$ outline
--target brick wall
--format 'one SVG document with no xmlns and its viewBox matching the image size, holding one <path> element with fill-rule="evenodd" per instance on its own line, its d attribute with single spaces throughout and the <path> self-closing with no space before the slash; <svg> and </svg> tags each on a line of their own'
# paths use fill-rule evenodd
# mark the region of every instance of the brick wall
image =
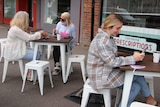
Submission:
<svg viewBox="0 0 160 107">
<path fill-rule="evenodd" d="M 3 17 L 3 0 L 0 0 L 0 23 L 4 22 L 2 21 Z"/>
<path fill-rule="evenodd" d="M 92 17 L 91 19 L 92 13 L 92 0 L 84 0 L 84 3 L 83 16 L 82 32 L 81 43 L 83 46 L 89 46 L 91 41 L 91 21 Z M 99 0 L 95 0 L 94 16 L 94 36 L 96 35 L 99 24 L 100 16 L 100 11 L 101 1 Z"/>
</svg>

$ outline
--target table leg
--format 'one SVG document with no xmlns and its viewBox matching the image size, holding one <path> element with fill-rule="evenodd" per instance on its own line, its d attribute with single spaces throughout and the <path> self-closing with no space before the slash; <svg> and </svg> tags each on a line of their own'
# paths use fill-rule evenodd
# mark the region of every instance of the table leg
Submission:
<svg viewBox="0 0 160 107">
<path fill-rule="evenodd" d="M 38 50 L 38 44 L 35 44 L 34 49 L 33 61 L 34 60 L 36 60 L 36 58 Z"/>
<path fill-rule="evenodd" d="M 64 84 L 66 80 L 65 76 L 66 72 L 66 66 L 65 68 L 66 63 L 65 54 L 65 44 L 61 44 L 60 47 L 61 56 L 62 70 L 62 77 Z"/>
<path fill-rule="evenodd" d="M 48 45 L 42 45 L 40 46 L 41 50 L 41 59 L 43 60 L 47 59 L 46 58 L 47 51 L 46 50 Z"/>
<path fill-rule="evenodd" d="M 69 43 L 67 46 L 68 56 L 72 55 L 71 54 L 71 51 Z"/>
<path fill-rule="evenodd" d="M 123 90 L 122 98 L 121 107 L 127 107 L 127 104 L 130 92 L 132 83 L 133 77 L 134 76 L 132 71 L 125 71 L 124 85 Z"/>
</svg>

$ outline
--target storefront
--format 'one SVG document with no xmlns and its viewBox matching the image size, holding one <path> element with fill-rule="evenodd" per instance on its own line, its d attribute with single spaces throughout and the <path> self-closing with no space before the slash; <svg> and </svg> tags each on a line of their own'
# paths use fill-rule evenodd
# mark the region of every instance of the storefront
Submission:
<svg viewBox="0 0 160 107">
<path fill-rule="evenodd" d="M 82 5 L 83 0 L 0 0 L 0 5 L 4 8 L 0 8 L 0 10 L 2 13 L 0 15 L 1 15 L 0 19 L 1 23 L 8 24 L 13 17 L 16 12 L 22 10 L 26 11 L 29 13 L 30 25 L 31 26 L 35 28 L 41 28 L 46 31 L 50 33 L 52 33 L 52 29 L 55 28 L 56 25 L 60 18 L 61 13 L 66 11 L 71 13 L 71 20 L 75 25 L 77 29 L 78 41 L 77 39 L 78 43 L 80 41 L 79 37 L 80 38 L 81 27 L 82 19 L 81 13 Z"/>
<path fill-rule="evenodd" d="M 33 5 L 33 1 L 35 0 L 22 0 L 24 1 L 20 0 L 6 0 L 2 1 L 3 5 L 2 4 L 3 9 L 3 13 L 1 13 L 3 17 L 2 18 L 2 23 L 9 24 L 10 21 L 13 17 L 16 12 L 17 11 L 21 10 L 26 11 L 29 13 L 30 19 L 30 26 L 33 26 L 33 13 L 32 9 L 34 9 Z"/>
<path fill-rule="evenodd" d="M 121 15 L 124 19 L 124 22 L 125 26 L 134 27 L 159 29 L 160 27 L 160 0 L 106 0 L 0 0 L 0 6 L 1 4 L 0 13 L 0 23 L 4 23 L 8 25 L 15 12 L 20 10 L 24 10 L 28 12 L 30 17 L 30 25 L 34 27 L 35 28 L 41 28 L 50 33 L 52 33 L 52 29 L 55 28 L 56 24 L 59 20 L 60 14 L 65 11 L 69 11 L 71 14 L 71 20 L 75 25 L 77 29 L 77 32 L 78 38 L 77 42 L 83 44 L 81 45 L 89 46 L 91 41 L 94 37 L 96 34 L 98 28 L 103 22 L 105 18 L 109 13 L 114 12 Z M 158 37 L 153 39 L 155 39 L 160 40 L 159 36 L 156 36 Z"/>
<path fill-rule="evenodd" d="M 37 18 L 38 21 L 39 19 L 39 25 L 37 25 L 46 31 L 50 33 L 52 33 L 52 29 L 56 27 L 56 25 L 60 19 L 60 17 L 61 13 L 66 12 L 64 11 L 70 12 L 71 16 L 71 22 L 75 24 L 77 30 L 78 40 L 76 41 L 80 42 L 79 41 L 80 36 L 81 28 L 80 29 L 82 21 L 81 18 L 82 20 L 81 16 L 82 0 L 41 0 L 40 4 L 40 8 L 38 9 L 40 13 L 40 14 Z"/>
<path fill-rule="evenodd" d="M 106 16 L 110 13 L 112 12 L 116 12 L 116 13 L 121 15 L 124 19 L 124 24 L 130 26 L 144 27 L 149 28 L 155 28 L 159 29 L 160 27 L 160 0 L 127 0 L 103 0 L 102 21 L 103 21 Z"/>
<path fill-rule="evenodd" d="M 120 42 L 121 41 L 129 41 L 128 45 L 125 46 L 128 48 L 133 49 L 134 46 L 134 49 L 142 50 L 144 47 L 143 45 L 145 44 L 149 46 L 151 51 L 148 50 L 148 52 L 156 51 L 156 50 L 160 50 L 160 44 L 159 46 L 160 40 L 160 35 L 159 31 L 160 27 L 160 0 L 118 0 L 103 0 L 103 5 L 101 21 L 102 24 L 106 16 L 112 12 L 115 12 L 121 16 L 124 20 L 124 27 L 123 27 L 120 35 L 119 38 L 116 38 L 116 42 L 117 42 L 119 46 L 124 46 L 124 43 Z M 131 47 L 131 43 L 140 43 L 137 45 L 135 45 Z M 142 45 L 140 46 L 141 43 Z"/>
</svg>

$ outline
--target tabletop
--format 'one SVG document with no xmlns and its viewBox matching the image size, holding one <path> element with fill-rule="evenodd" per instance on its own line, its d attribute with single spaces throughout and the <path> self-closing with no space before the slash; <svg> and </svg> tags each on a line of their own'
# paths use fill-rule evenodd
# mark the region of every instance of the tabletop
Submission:
<svg viewBox="0 0 160 107">
<path fill-rule="evenodd" d="M 152 72 L 150 71 L 155 72 L 160 72 L 160 63 L 153 63 L 153 55 L 151 54 L 146 54 L 143 60 L 143 61 L 136 62 L 136 65 L 141 65 L 146 67 L 142 69 L 144 70 L 142 71 L 148 72 Z M 126 66 L 119 67 L 123 70 L 133 70 L 133 68 L 132 68 L 128 65 Z"/>
<path fill-rule="evenodd" d="M 56 36 L 48 36 L 48 38 L 41 39 L 37 40 L 32 40 L 32 42 L 51 42 L 54 43 L 52 42 L 57 43 L 69 43 L 72 39 L 72 37 L 62 38 L 61 40 L 57 40 Z"/>
</svg>

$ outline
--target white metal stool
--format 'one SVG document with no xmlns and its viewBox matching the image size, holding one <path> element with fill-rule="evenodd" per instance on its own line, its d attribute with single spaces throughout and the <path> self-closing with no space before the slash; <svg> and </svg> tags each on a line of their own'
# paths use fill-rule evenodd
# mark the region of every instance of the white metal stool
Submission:
<svg viewBox="0 0 160 107">
<path fill-rule="evenodd" d="M 158 107 L 156 106 L 150 105 L 145 103 L 137 102 L 132 102 L 130 107 Z"/>
<path fill-rule="evenodd" d="M 154 98 L 154 79 L 153 81 L 154 77 L 149 77 L 145 76 L 146 82 L 148 83 L 150 91 L 151 91 L 151 94 Z M 120 102 L 122 90 L 121 89 L 117 89 L 117 91 L 115 103 L 115 107 L 119 107 L 118 106 Z"/>
<path fill-rule="evenodd" d="M 44 69 L 48 68 L 48 72 L 50 80 L 51 85 L 52 89 L 54 87 L 53 84 L 51 72 L 50 67 L 49 61 L 42 61 L 38 60 L 34 60 L 25 64 L 25 70 L 23 82 L 21 92 L 25 91 L 24 90 L 25 82 L 26 82 L 27 74 L 29 70 L 33 70 L 34 76 L 33 74 L 34 78 L 33 77 L 34 83 L 33 81 L 34 85 L 36 82 L 36 78 L 38 74 L 38 78 L 40 90 L 40 94 L 43 95 L 43 91 L 44 79 Z"/>
<path fill-rule="evenodd" d="M 85 55 L 83 55 L 73 54 L 69 56 L 68 59 L 67 69 L 66 78 L 66 82 L 68 79 L 68 77 L 71 72 L 71 66 L 72 62 L 79 62 L 81 66 L 82 73 L 83 81 L 85 82 L 86 81 L 86 77 L 85 64 Z"/>
<path fill-rule="evenodd" d="M 10 60 L 4 59 L 4 66 L 3 70 L 2 83 L 4 83 L 6 76 L 9 62 L 12 61 L 13 62 L 13 60 Z M 19 60 L 14 60 L 14 61 L 18 61 L 19 65 L 22 78 L 23 80 L 23 73 L 24 69 L 23 65 L 23 61 L 21 59 Z"/>
<path fill-rule="evenodd" d="M 89 83 L 89 79 L 87 79 L 83 87 L 83 91 L 81 103 L 81 107 L 86 107 L 89 97 L 90 93 L 101 94 L 103 95 L 104 99 L 105 107 L 111 107 L 111 98 L 110 89 L 102 89 L 98 91 L 94 90 L 88 83 Z"/>
</svg>

